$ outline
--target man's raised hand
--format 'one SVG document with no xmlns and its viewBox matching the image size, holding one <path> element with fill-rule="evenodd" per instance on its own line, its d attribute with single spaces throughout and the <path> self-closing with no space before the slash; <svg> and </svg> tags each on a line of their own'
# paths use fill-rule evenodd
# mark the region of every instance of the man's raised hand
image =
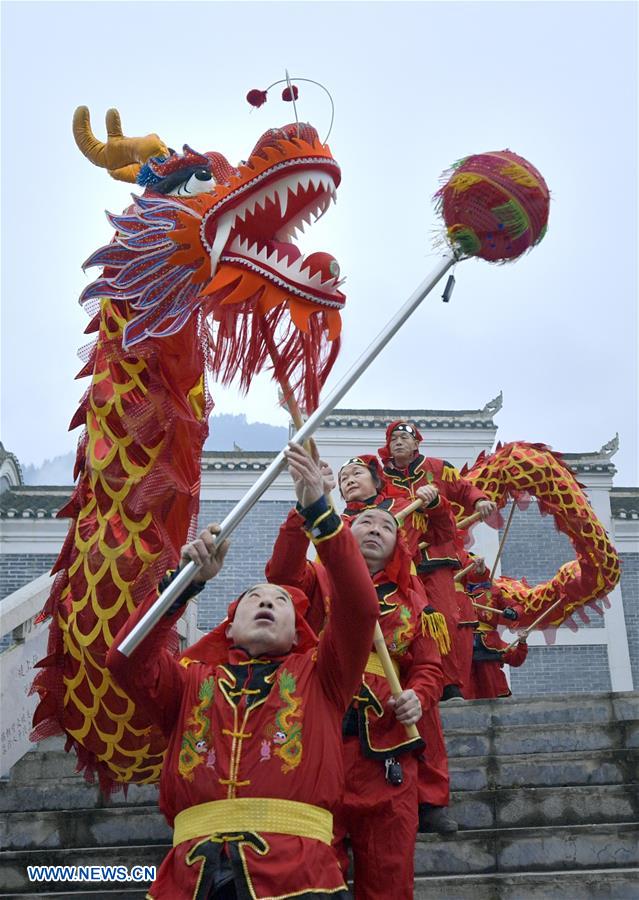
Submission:
<svg viewBox="0 0 639 900">
<path fill-rule="evenodd" d="M 284 454 L 287 460 L 289 473 L 293 479 L 297 499 L 303 509 L 309 507 L 324 495 L 324 480 L 319 465 L 303 447 L 297 444 L 290 443 Z"/>
<path fill-rule="evenodd" d="M 319 462 L 320 471 L 323 479 L 324 493 L 329 501 L 331 493 L 335 488 L 337 483 L 333 471 L 328 463 L 321 459 Z"/>
<path fill-rule="evenodd" d="M 181 551 L 180 568 L 184 567 L 190 561 L 195 562 L 200 568 L 194 580 L 201 583 L 215 577 L 221 569 L 230 545 L 228 539 L 216 544 L 215 536 L 221 531 L 221 525 L 214 523 L 206 527 L 197 538 L 183 546 Z"/>
</svg>

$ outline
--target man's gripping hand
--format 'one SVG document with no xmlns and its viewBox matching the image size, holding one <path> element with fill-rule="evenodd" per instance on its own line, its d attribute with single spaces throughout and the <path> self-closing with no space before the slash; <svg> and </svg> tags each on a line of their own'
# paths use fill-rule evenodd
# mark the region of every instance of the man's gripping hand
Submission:
<svg viewBox="0 0 639 900">
<path fill-rule="evenodd" d="M 411 689 L 403 690 L 397 697 L 392 697 L 388 702 L 389 708 L 393 710 L 398 721 L 404 725 L 413 725 L 417 723 L 422 715 L 422 705 L 415 691 Z"/>
<path fill-rule="evenodd" d="M 479 575 L 483 575 L 487 570 L 484 558 L 479 555 L 474 556 L 472 561 L 474 564 L 474 573 Z"/>
<path fill-rule="evenodd" d="M 421 487 L 416 490 L 415 495 L 416 499 L 422 500 L 425 507 L 427 507 L 433 504 L 438 500 L 439 494 L 438 488 L 435 486 L 430 484 Z"/>
<path fill-rule="evenodd" d="M 191 542 L 183 546 L 181 551 L 180 568 L 184 567 L 188 562 L 193 561 L 200 567 L 195 580 L 196 582 L 203 583 L 216 576 L 222 567 L 230 545 L 227 539 L 220 543 L 216 542 L 215 536 L 220 533 L 221 527 L 218 523 L 213 523 L 203 530 L 198 537 Z"/>
<path fill-rule="evenodd" d="M 475 511 L 479 513 L 482 522 L 487 520 L 497 509 L 497 505 L 494 501 L 480 499 L 475 504 Z"/>
</svg>

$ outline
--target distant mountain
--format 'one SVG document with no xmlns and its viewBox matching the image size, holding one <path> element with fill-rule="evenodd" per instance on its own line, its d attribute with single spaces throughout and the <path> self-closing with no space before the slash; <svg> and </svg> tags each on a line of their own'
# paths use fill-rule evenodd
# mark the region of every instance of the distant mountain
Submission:
<svg viewBox="0 0 639 900">
<path fill-rule="evenodd" d="M 67 454 L 55 457 L 51 460 L 47 459 L 38 467 L 31 464 L 21 466 L 25 483 L 29 485 L 73 485 L 73 471 L 76 453 L 70 452 Z"/>
<path fill-rule="evenodd" d="M 245 415 L 221 414 L 210 416 L 210 433 L 204 447 L 205 450 L 231 451 L 236 450 L 280 450 L 288 440 L 288 432 L 286 427 L 257 422 L 248 423 Z M 31 464 L 21 466 L 25 483 L 32 485 L 71 485 L 73 481 L 72 473 L 75 460 L 75 453 L 71 452 L 45 461 L 39 467 Z"/>
<path fill-rule="evenodd" d="M 204 446 L 204 450 L 230 451 L 234 449 L 249 450 L 280 450 L 288 439 L 288 431 L 286 427 L 257 422 L 251 423 L 247 422 L 245 415 L 220 414 L 211 416 L 209 422 L 210 434 Z"/>
</svg>

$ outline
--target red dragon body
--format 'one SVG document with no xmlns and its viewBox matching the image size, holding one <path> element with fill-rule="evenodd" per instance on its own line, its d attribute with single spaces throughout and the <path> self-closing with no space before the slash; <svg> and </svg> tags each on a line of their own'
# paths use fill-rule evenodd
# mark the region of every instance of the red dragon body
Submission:
<svg viewBox="0 0 639 900">
<path fill-rule="evenodd" d="M 604 600 L 620 580 L 620 567 L 618 555 L 607 533 L 592 508 L 583 488 L 559 454 L 552 451 L 545 445 L 522 442 L 512 442 L 498 447 L 492 455 L 481 454 L 471 468 L 464 467 L 462 474 L 502 508 L 511 497 L 515 502 L 534 496 L 541 513 L 552 517 L 557 528 L 569 538 L 575 550 L 576 558 L 562 565 L 552 578 L 535 586 L 506 576 L 495 578 L 495 587 L 508 605 L 520 604 L 525 610 L 516 627 L 527 628 L 547 610 L 548 614 L 538 626 L 542 629 L 557 627 L 577 613 L 583 620 L 588 621 L 585 608 L 589 606 L 601 614 L 597 601 Z"/>
<path fill-rule="evenodd" d="M 52 617 L 48 650 L 34 685 L 41 698 L 34 717 L 34 740 L 63 731 L 89 777 L 96 772 L 106 793 L 117 784 L 157 782 L 166 745 L 165 737 L 113 682 L 103 663 L 116 633 L 136 606 L 154 595 L 159 580 L 179 559 L 179 549 L 195 525 L 199 504 L 200 459 L 212 403 L 206 385 L 206 369 L 225 383 L 236 377 L 246 389 L 253 375 L 270 363 L 278 380 L 311 410 L 338 351 L 342 295 L 335 260 L 323 252 L 304 259 L 291 240 L 296 228 L 322 214 L 334 198 L 341 174 L 329 150 L 310 126 L 290 126 L 265 133 L 245 163 L 233 168 L 221 154 L 169 153 L 157 138 L 124 139 L 115 110 L 108 113 L 109 144 L 101 145 L 91 135 L 87 109 L 79 108 L 74 121 L 76 140 L 88 157 L 126 181 L 140 175 L 147 188 L 122 215 L 109 217 L 116 231 L 113 241 L 93 254 L 85 265 L 102 267 L 102 275 L 86 289 L 81 299 L 93 317 L 88 330 L 98 334 L 81 374 L 92 378 L 71 426 L 86 425 L 77 452 L 75 491 L 60 516 L 72 518 L 69 532 L 54 569 L 56 580 L 42 616 Z"/>
</svg>

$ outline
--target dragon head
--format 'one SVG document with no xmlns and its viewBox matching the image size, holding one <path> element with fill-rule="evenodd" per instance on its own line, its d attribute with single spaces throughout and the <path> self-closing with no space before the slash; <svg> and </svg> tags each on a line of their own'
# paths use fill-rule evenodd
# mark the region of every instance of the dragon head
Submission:
<svg viewBox="0 0 639 900">
<path fill-rule="evenodd" d="M 264 133 L 247 159 L 235 167 L 219 152 L 198 153 L 185 145 L 182 155 L 170 150 L 155 134 L 140 138 L 123 137 L 117 110 L 107 113 L 108 144 L 102 144 L 91 133 L 88 109 L 80 106 L 74 118 L 74 135 L 83 154 L 121 180 L 136 181 L 146 189 L 123 216 L 109 216 L 116 230 L 115 242 L 95 253 L 84 265 L 103 265 L 104 275 L 84 292 L 83 301 L 105 296 L 128 301 L 134 313 L 124 334 L 127 348 L 147 338 L 176 333 L 197 309 L 212 315 L 216 324 L 212 368 L 227 383 L 239 373 L 242 387 L 247 388 L 252 377 L 269 359 L 280 382 L 293 378 L 293 392 L 303 384 L 306 407 L 315 407 L 318 392 L 336 357 L 341 323 L 339 312 L 345 303 L 337 261 L 329 253 L 317 252 L 304 257 L 295 243 L 296 234 L 324 214 L 334 199 L 342 176 L 328 146 L 321 143 L 314 127 L 306 124 L 290 124 Z"/>
</svg>

